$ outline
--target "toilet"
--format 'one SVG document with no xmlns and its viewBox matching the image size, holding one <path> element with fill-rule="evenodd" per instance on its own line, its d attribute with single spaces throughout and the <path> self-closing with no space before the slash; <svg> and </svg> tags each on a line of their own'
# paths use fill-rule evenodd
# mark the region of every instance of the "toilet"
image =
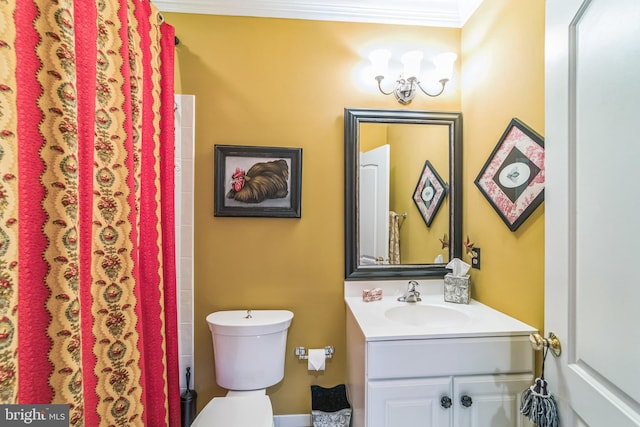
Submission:
<svg viewBox="0 0 640 427">
<path fill-rule="evenodd" d="M 272 406 L 265 389 L 278 383 L 283 379 L 287 333 L 294 314 L 287 310 L 234 310 L 210 313 L 206 318 L 213 340 L 214 358 L 217 384 L 229 391 L 225 397 L 215 397 L 205 406 L 192 423 L 191 427 L 274 427 Z"/>
</svg>

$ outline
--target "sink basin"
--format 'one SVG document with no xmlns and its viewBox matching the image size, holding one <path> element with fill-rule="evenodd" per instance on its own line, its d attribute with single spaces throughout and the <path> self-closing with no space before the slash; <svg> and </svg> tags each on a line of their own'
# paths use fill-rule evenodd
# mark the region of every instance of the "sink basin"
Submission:
<svg viewBox="0 0 640 427">
<path fill-rule="evenodd" d="M 386 310 L 384 314 L 390 320 L 408 325 L 419 326 L 442 327 L 446 327 L 463 324 L 470 320 L 468 315 L 454 308 L 450 308 L 437 305 L 421 304 L 415 304 L 409 303 L 406 305 L 394 307 Z"/>
</svg>

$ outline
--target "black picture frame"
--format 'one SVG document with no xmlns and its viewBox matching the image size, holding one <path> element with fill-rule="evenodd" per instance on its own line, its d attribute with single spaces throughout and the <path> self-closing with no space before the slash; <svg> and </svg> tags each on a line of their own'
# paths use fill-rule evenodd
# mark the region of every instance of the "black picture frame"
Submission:
<svg viewBox="0 0 640 427">
<path fill-rule="evenodd" d="M 522 224 L 544 200 L 545 172 L 544 157 L 545 159 L 544 138 L 517 118 L 513 118 L 508 125 L 474 182 L 478 188 L 512 232 L 517 230 Z"/>
<path fill-rule="evenodd" d="M 430 227 L 433 220 L 447 194 L 447 188 L 444 182 L 429 160 L 426 160 L 421 173 L 412 198 L 422 217 L 427 227 Z"/>
<path fill-rule="evenodd" d="M 214 217 L 268 217 L 301 218 L 301 210 L 302 148 L 265 147 L 258 146 L 214 145 Z"/>
</svg>

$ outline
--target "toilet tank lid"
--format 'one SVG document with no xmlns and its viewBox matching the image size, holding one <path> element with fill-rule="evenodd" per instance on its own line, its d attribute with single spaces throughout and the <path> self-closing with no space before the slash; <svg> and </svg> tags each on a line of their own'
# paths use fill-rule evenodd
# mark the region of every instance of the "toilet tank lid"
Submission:
<svg viewBox="0 0 640 427">
<path fill-rule="evenodd" d="M 209 314 L 206 319 L 209 326 L 214 333 L 229 335 L 241 336 L 265 334 L 280 332 L 287 329 L 290 325 L 294 314 L 288 310 L 250 310 L 250 317 L 247 310 L 231 310 L 229 311 L 220 311 Z"/>
</svg>

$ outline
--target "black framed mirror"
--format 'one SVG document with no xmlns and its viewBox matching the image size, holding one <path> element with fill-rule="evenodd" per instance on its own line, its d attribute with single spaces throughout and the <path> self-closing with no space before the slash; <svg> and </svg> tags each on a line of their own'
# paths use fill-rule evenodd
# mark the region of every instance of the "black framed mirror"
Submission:
<svg viewBox="0 0 640 427">
<path fill-rule="evenodd" d="M 450 259 L 462 257 L 462 114 L 458 112 L 445 112 L 344 108 L 345 187 L 345 280 L 370 279 L 389 279 L 398 277 L 429 278 L 443 277 L 449 270 L 444 268 Z M 441 180 L 433 179 L 435 188 L 424 188 L 430 182 L 425 173 L 438 176 Z M 384 152 L 382 160 L 369 160 L 369 153 Z M 436 201 L 433 194 L 438 194 L 438 182 L 443 182 L 443 192 Z M 372 188 L 376 189 L 375 196 L 370 192 Z"/>
</svg>

